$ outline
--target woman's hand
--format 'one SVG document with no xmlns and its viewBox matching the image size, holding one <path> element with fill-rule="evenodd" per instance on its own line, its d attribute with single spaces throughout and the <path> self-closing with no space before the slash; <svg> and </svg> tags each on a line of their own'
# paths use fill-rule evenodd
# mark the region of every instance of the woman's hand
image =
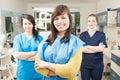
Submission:
<svg viewBox="0 0 120 80">
<path fill-rule="evenodd" d="M 38 69 L 42 68 L 46 68 L 47 62 L 40 60 L 36 60 L 35 63 L 35 67 Z"/>
<path fill-rule="evenodd" d="M 30 57 L 26 60 L 31 61 L 35 61 L 35 56 L 31 56 L 33 57 Z"/>
<path fill-rule="evenodd" d="M 44 60 L 37 60 L 36 59 L 35 64 L 36 69 L 46 68 L 50 70 L 51 71 L 55 72 L 56 67 L 55 69 L 56 65 L 55 64 L 43 61 Z"/>
<path fill-rule="evenodd" d="M 45 68 L 49 69 L 49 71 L 47 75 L 50 76 L 56 76 L 55 72 L 50 70 L 48 66 L 50 66 L 50 63 L 46 62 L 42 60 L 36 60 L 35 63 L 35 68 L 37 69 L 41 69 Z"/>
</svg>

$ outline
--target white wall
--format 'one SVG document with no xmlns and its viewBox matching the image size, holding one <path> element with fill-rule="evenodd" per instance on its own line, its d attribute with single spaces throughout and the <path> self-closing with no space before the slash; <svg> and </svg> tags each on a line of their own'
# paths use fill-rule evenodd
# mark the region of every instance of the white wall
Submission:
<svg viewBox="0 0 120 80">
<path fill-rule="evenodd" d="M 80 8 L 80 19 L 81 27 L 81 31 L 84 31 L 86 28 L 86 20 L 88 15 L 92 13 L 96 13 L 96 3 L 64 3 L 65 4 L 69 6 L 67 7 L 76 7 Z M 45 7 L 54 8 L 56 5 L 61 4 L 63 3 L 55 3 L 54 2 L 52 3 L 48 3 L 50 4 L 46 3 L 42 4 L 40 3 L 34 4 L 36 3 L 31 3 L 27 4 L 27 12 L 31 14 L 33 14 L 32 6 L 33 7 L 43 7 L 41 8 Z"/>
<path fill-rule="evenodd" d="M 0 9 L 5 10 L 13 11 L 18 12 L 26 12 L 26 5 L 25 1 L 21 0 L 0 0 Z"/>
<path fill-rule="evenodd" d="M 0 33 L 5 33 L 5 27 L 4 14 L 2 14 L 1 10 L 2 12 L 2 10 L 14 12 L 22 13 L 26 13 L 26 3 L 24 1 L 20 0 L 1 0 L 0 3 Z"/>
<path fill-rule="evenodd" d="M 0 0 L 0 33 L 5 33 L 6 35 L 5 24 L 5 15 L 7 15 L 1 12 L 4 11 L 2 10 L 7 11 L 10 12 L 8 11 L 13 12 L 22 13 L 26 13 L 27 10 L 25 9 L 27 9 L 26 4 L 26 2 L 22 0 Z M 17 33 L 18 33 L 16 29 L 17 28 L 14 28 L 14 32 L 11 33 L 12 35 L 13 38 L 16 34 Z M 12 26 L 15 27 L 22 27 L 19 25 L 20 26 L 16 25 Z M 11 16 L 11 14 L 9 14 L 6 16 Z"/>
<path fill-rule="evenodd" d="M 120 0 L 98 0 L 97 5 L 97 12 L 100 12 L 107 11 L 107 8 L 115 9 L 116 8 L 120 8 Z"/>
<path fill-rule="evenodd" d="M 108 47 L 114 46 L 114 47 L 118 46 L 119 43 L 120 45 L 120 34 L 118 34 L 118 29 L 120 32 L 120 27 L 115 26 L 109 27 L 111 26 L 106 26 L 104 27 L 104 31 L 106 35 L 106 36 L 108 39 L 107 44 L 108 42 Z M 98 0 L 97 5 L 97 11 L 98 13 L 101 12 L 107 11 L 107 8 L 116 9 L 116 8 L 120 8 L 120 0 Z M 112 44 L 114 41 L 115 44 L 114 45 Z"/>
<path fill-rule="evenodd" d="M 87 16 L 91 13 L 102 12 L 107 10 L 107 8 L 111 8 L 112 9 L 120 7 L 120 1 L 118 0 L 98 0 L 97 4 L 95 3 L 64 3 L 65 2 L 60 3 L 56 3 L 52 2 L 48 4 L 46 3 L 42 4 L 44 3 L 41 4 L 41 3 L 34 4 L 36 3 L 27 3 L 27 4 L 26 6 L 26 2 L 22 0 L 1 0 L 0 3 L 0 9 L 5 10 L 13 11 L 18 12 L 27 13 L 25 12 L 32 14 L 33 14 L 32 9 L 32 7 L 54 7 L 58 4 L 63 4 L 63 3 L 67 5 L 71 7 L 79 7 L 80 9 L 81 21 L 80 19 L 81 27 L 81 31 L 84 31 L 86 28 L 86 22 Z"/>
</svg>

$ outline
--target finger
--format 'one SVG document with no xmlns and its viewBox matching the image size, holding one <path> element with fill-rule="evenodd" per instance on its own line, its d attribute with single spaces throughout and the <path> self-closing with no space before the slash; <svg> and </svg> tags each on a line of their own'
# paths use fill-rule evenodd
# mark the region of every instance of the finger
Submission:
<svg viewBox="0 0 120 80">
<path fill-rule="evenodd" d="M 41 61 L 35 61 L 35 65 L 37 62 L 37 64 Z"/>
</svg>

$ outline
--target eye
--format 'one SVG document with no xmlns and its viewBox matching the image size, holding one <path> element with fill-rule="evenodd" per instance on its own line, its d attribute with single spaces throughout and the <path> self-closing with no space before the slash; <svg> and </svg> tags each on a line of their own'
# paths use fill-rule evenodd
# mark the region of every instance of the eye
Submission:
<svg viewBox="0 0 120 80">
<path fill-rule="evenodd" d="M 94 19 L 92 22 L 96 22 Z"/>
<path fill-rule="evenodd" d="M 23 25 L 27 25 L 27 23 L 23 23 Z"/>
<path fill-rule="evenodd" d="M 54 20 L 58 20 L 57 16 L 56 18 L 55 16 Z"/>
<path fill-rule="evenodd" d="M 88 22 L 91 22 L 89 19 Z"/>
<path fill-rule="evenodd" d="M 32 23 L 29 23 L 29 25 L 32 25 Z"/>
<path fill-rule="evenodd" d="M 62 19 L 66 19 L 66 17 L 62 16 Z"/>
<path fill-rule="evenodd" d="M 54 20 L 57 20 L 57 18 L 54 18 Z"/>
</svg>

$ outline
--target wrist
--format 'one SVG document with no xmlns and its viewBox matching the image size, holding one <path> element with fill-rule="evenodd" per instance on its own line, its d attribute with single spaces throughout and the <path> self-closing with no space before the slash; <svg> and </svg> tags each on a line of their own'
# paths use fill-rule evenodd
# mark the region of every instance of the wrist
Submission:
<svg viewBox="0 0 120 80">
<path fill-rule="evenodd" d="M 48 68 L 51 64 L 49 62 L 45 62 L 45 68 Z"/>
<path fill-rule="evenodd" d="M 55 64 L 48 62 L 46 62 L 45 68 L 46 68 L 50 69 L 54 67 L 52 66 L 55 66 Z"/>
<path fill-rule="evenodd" d="M 29 61 L 27 57 L 25 60 L 28 61 Z"/>
<path fill-rule="evenodd" d="M 32 51 L 32 52 L 35 56 L 37 53 L 37 51 Z"/>
<path fill-rule="evenodd" d="M 83 47 L 88 48 L 91 47 L 89 46 L 91 45 L 87 45 Z"/>
</svg>

